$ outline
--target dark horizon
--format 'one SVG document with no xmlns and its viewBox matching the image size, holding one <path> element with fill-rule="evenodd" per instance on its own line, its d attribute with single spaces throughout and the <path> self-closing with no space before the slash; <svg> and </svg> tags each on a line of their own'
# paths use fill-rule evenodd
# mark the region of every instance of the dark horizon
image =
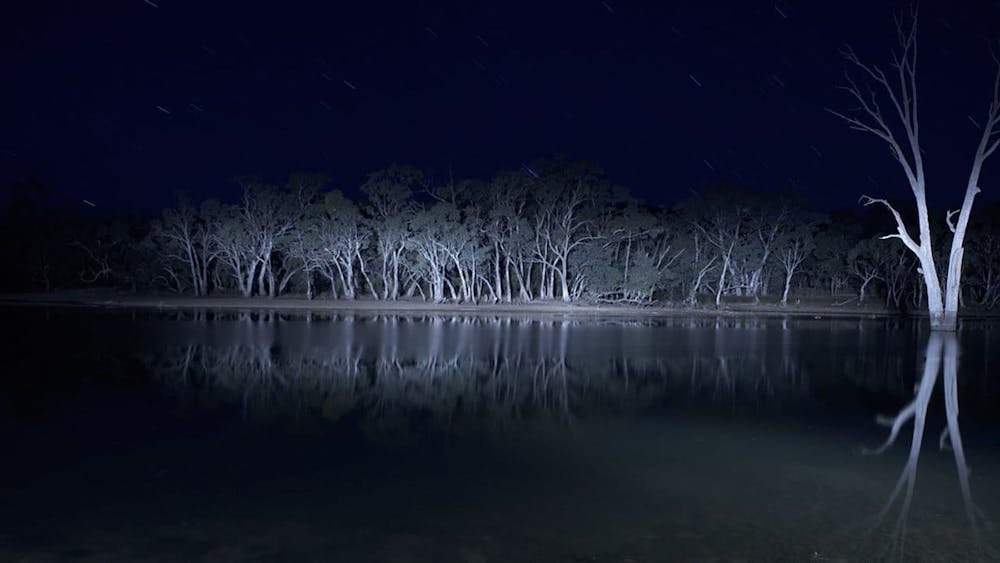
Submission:
<svg viewBox="0 0 1000 563">
<path fill-rule="evenodd" d="M 34 178 L 51 187 L 65 206 L 95 204 L 102 210 L 151 212 L 173 204 L 176 191 L 231 200 L 240 193 L 230 178 L 253 173 L 278 183 L 297 170 L 330 174 L 333 187 L 354 195 L 368 174 L 394 163 L 416 166 L 439 183 L 449 176 L 483 178 L 535 159 L 559 155 L 600 163 L 610 180 L 653 205 L 674 204 L 693 189 L 726 182 L 774 190 L 794 188 L 822 210 L 853 207 L 862 193 L 903 199 L 909 193 L 898 167 L 877 140 L 852 131 L 823 108 L 849 108 L 850 100 L 838 90 L 845 68 L 838 50 L 849 42 L 865 60 L 887 66 L 895 40 L 892 16 L 906 12 L 905 3 L 852 3 L 826 7 L 784 2 L 685 4 L 652 9 L 619 2 L 556 3 L 542 7 L 513 3 L 492 7 L 432 2 L 401 7 L 389 3 L 319 7 L 303 4 L 272 12 L 254 5 L 219 3 L 195 8 L 175 2 L 134 0 L 84 6 L 66 2 L 46 2 L 9 8 L 0 51 L 10 84 L 0 95 L 0 119 L 8 133 L 0 141 L 0 183 Z M 987 111 L 992 64 L 986 39 L 997 39 L 1000 4 L 980 0 L 959 6 L 921 5 L 920 48 L 921 109 L 932 205 L 957 205 L 978 134 L 973 122 Z M 987 166 L 981 199 L 996 202 L 994 167 Z"/>
</svg>

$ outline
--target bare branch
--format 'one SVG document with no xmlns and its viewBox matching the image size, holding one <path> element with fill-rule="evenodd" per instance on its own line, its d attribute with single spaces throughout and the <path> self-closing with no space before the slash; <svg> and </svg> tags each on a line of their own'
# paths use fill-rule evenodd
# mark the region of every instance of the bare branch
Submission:
<svg viewBox="0 0 1000 563">
<path fill-rule="evenodd" d="M 955 234 L 952 241 L 951 256 L 958 256 L 960 273 L 961 251 L 975 196 L 981 191 L 978 184 L 983 164 L 997 149 L 1000 144 L 1000 61 L 995 53 L 990 53 L 998 66 L 994 78 L 992 97 L 987 116 L 982 129 L 982 133 L 970 171 L 963 203 L 957 221 L 953 224 L 949 221 L 949 226 Z M 953 274 L 949 273 L 948 282 L 949 295 L 953 295 L 952 291 L 959 282 L 959 278 L 951 279 Z"/>
<path fill-rule="evenodd" d="M 881 127 L 877 127 L 864 123 L 860 119 L 852 117 L 832 109 L 826 107 L 826 111 L 839 118 L 847 122 L 851 127 L 853 129 L 874 134 L 887 142 L 892 143 L 891 132 L 887 131 Z"/>
<path fill-rule="evenodd" d="M 996 54 L 992 54 L 993 58 L 997 65 L 997 72 L 995 73 L 991 104 L 989 107 L 987 119 L 984 127 L 980 145 L 979 160 L 984 161 L 995 151 L 1000 143 L 1000 138 L 990 141 L 995 136 L 1000 136 L 1000 61 Z"/>
<path fill-rule="evenodd" d="M 914 417 L 919 402 L 915 399 L 894 416 L 880 415 L 876 417 L 876 421 L 879 425 L 891 427 L 890 435 L 881 445 L 875 448 L 862 448 L 862 452 L 866 455 L 879 455 L 894 444 L 904 424 Z"/>
<path fill-rule="evenodd" d="M 903 168 L 915 197 L 919 200 L 923 197 L 924 176 L 917 115 L 916 67 L 916 46 L 917 14 L 915 10 L 911 14 L 912 25 L 907 30 L 900 19 L 896 18 L 897 37 L 903 52 L 893 56 L 893 66 L 896 70 L 897 76 L 894 84 L 880 67 L 863 62 L 849 45 L 840 51 L 848 64 L 860 70 L 874 87 L 870 87 L 864 95 L 861 88 L 849 75 L 846 79 L 846 85 L 840 88 L 850 94 L 860 105 L 853 112 L 863 114 L 858 116 L 827 110 L 834 115 L 846 121 L 852 129 L 874 134 L 889 144 L 893 155 Z M 878 92 L 888 98 L 904 131 L 897 136 L 884 116 L 878 102 Z M 903 150 L 904 143 L 908 150 Z"/>
<path fill-rule="evenodd" d="M 869 206 L 873 204 L 880 204 L 886 207 L 892 214 L 896 222 L 897 230 L 897 234 L 883 236 L 882 239 L 894 238 L 898 238 L 915 254 L 919 254 L 919 247 L 914 241 L 908 232 L 899 213 L 887 200 L 874 198 L 866 195 L 862 195 L 859 201 L 865 206 Z"/>
<path fill-rule="evenodd" d="M 946 217 L 946 222 L 948 226 L 952 233 L 956 233 L 956 228 L 954 223 L 952 219 L 954 215 L 958 214 L 961 210 L 948 210 Z"/>
<path fill-rule="evenodd" d="M 878 424 L 891 427 L 889 438 L 878 447 L 873 449 L 865 448 L 861 451 L 867 454 L 880 454 L 890 447 L 895 441 L 903 425 L 911 419 L 915 419 L 914 428 L 914 439 L 912 444 L 916 449 L 911 451 L 911 456 L 919 455 L 919 437 L 922 437 L 924 421 L 928 404 L 937 379 L 941 364 L 942 340 L 933 338 L 928 343 L 926 356 L 921 376 L 918 383 L 913 400 L 893 416 L 880 415 L 876 419 Z"/>
</svg>

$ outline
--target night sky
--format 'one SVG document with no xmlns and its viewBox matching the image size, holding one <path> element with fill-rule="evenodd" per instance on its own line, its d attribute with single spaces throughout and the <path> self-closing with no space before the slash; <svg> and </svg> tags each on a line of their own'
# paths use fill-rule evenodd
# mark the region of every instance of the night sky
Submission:
<svg viewBox="0 0 1000 563">
<path fill-rule="evenodd" d="M 0 10 L 0 182 L 34 177 L 50 185 L 69 206 L 86 199 L 107 210 L 152 210 L 170 203 L 177 189 L 225 199 L 235 196 L 234 175 L 257 174 L 280 183 L 293 171 L 326 171 L 335 186 L 354 194 L 367 173 L 396 162 L 416 165 L 441 182 L 448 177 L 484 177 L 538 157 L 558 155 L 600 162 L 612 180 L 652 203 L 669 203 L 698 188 L 723 179 L 765 188 L 795 187 L 825 207 L 852 205 L 862 193 L 906 195 L 904 178 L 878 139 L 851 131 L 823 108 L 849 108 L 847 95 L 837 90 L 846 68 L 837 50 L 849 42 L 865 60 L 885 65 L 895 41 L 892 15 L 906 12 L 907 2 L 740 1 L 636 2 L 617 0 L 450 2 L 258 2 L 139 0 L 7 2 Z M 921 3 L 920 74 L 922 125 L 932 200 L 959 201 L 979 132 L 971 120 L 983 121 L 994 71 L 988 40 L 1000 38 L 1000 1 L 966 0 Z M 983 179 L 984 197 L 997 200 L 1000 164 L 994 156 Z"/>
</svg>

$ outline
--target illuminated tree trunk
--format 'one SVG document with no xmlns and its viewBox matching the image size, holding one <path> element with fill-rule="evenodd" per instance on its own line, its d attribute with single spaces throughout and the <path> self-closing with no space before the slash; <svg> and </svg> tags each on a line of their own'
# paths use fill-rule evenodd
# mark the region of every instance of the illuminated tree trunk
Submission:
<svg viewBox="0 0 1000 563">
<path fill-rule="evenodd" d="M 870 81 L 869 87 L 861 88 L 848 74 L 847 85 L 841 88 L 849 93 L 859 107 L 851 114 L 829 111 L 847 122 L 852 129 L 873 134 L 885 141 L 906 175 L 917 207 L 919 235 L 919 243 L 912 238 L 899 213 L 887 200 L 862 196 L 863 205 L 881 204 L 889 210 L 896 222 L 896 232 L 881 238 L 897 238 L 917 257 L 926 290 L 931 330 L 956 331 L 961 285 L 964 239 L 975 196 L 980 190 L 978 186 L 982 165 L 995 150 L 1000 140 L 1000 68 L 994 78 L 992 98 L 967 183 L 961 209 L 947 212 L 946 223 L 953 234 L 946 269 L 945 287 L 943 292 L 933 253 L 933 243 L 929 224 L 922 150 L 920 145 L 916 80 L 917 45 L 916 41 L 917 15 L 914 11 L 910 28 L 904 29 L 901 22 L 897 22 L 897 33 L 900 39 L 901 55 L 894 59 L 893 68 L 897 74 L 892 83 L 882 68 L 862 62 L 849 47 L 843 51 L 846 61 Z M 890 126 L 882 111 L 875 93 L 876 88 L 889 103 L 902 127 L 903 135 L 897 133 L 898 127 Z M 1000 60 L 994 57 L 999 67 Z M 957 213 L 957 222 L 952 221 Z"/>
</svg>

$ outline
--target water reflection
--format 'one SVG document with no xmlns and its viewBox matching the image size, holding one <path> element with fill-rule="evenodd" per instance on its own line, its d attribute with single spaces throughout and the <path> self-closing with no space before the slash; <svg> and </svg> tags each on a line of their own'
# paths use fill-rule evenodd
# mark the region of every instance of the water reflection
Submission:
<svg viewBox="0 0 1000 563">
<path fill-rule="evenodd" d="M 460 418 L 486 419 L 499 424 L 526 418 L 550 418 L 569 424 L 578 416 L 641 410 L 666 403 L 713 404 L 726 409 L 757 409 L 809 402 L 809 372 L 784 349 L 790 342 L 762 344 L 741 325 L 739 339 L 710 325 L 671 346 L 658 343 L 649 337 L 647 322 L 578 320 L 448 317 L 392 317 L 356 319 L 348 315 L 333 323 L 291 322 L 247 318 L 235 323 L 203 323 L 201 332 L 188 329 L 171 337 L 157 334 L 158 347 L 145 351 L 143 362 L 163 384 L 181 397 L 238 404 L 245 416 L 272 414 L 316 415 L 335 420 L 350 414 L 382 422 L 394 416 L 426 415 L 447 427 Z"/>
<path fill-rule="evenodd" d="M 680 318 L 645 320 L 526 317 L 315 315 L 311 320 L 279 313 L 134 315 L 65 312 L 63 320 L 7 323 L 18 362 L 0 381 L 0 422 L 10 462 L 1 464 L 0 560 L 61 560 L 80 552 L 102 561 L 142 559 L 155 552 L 173 560 L 544 561 L 875 560 L 894 556 L 910 560 L 1000 559 L 995 535 L 973 503 L 965 455 L 978 471 L 974 491 L 989 514 L 1000 510 L 1000 459 L 986 430 L 995 430 L 997 386 L 985 369 L 1000 332 L 983 324 L 963 327 L 960 381 L 957 342 L 929 341 L 914 323 L 845 319 Z M 3 404 L 23 404 L 25 397 L 49 408 L 31 419 L 5 415 Z M 870 415 L 907 403 L 900 416 L 887 419 L 889 431 L 873 427 Z M 939 420 L 948 454 L 918 455 L 938 438 Z M 852 456 L 852 447 L 863 441 L 882 455 Z M 913 449 L 904 448 L 911 421 L 916 434 Z M 959 391 L 965 435 L 958 434 Z M 934 388 L 943 381 L 946 409 Z M 961 478 L 956 489 L 952 457 Z"/>
<path fill-rule="evenodd" d="M 888 537 L 883 546 L 870 546 L 879 556 L 894 560 L 913 558 L 914 554 L 906 549 L 907 528 L 917 480 L 917 472 L 927 421 L 928 410 L 939 376 L 942 370 L 946 424 L 939 436 L 938 447 L 941 451 L 950 450 L 953 454 L 964 511 L 971 531 L 976 560 L 983 560 L 985 553 L 980 531 L 986 523 L 984 515 L 974 502 L 970 485 L 970 473 L 963 446 L 959 425 L 958 381 L 959 343 L 955 333 L 932 332 L 927 342 L 924 366 L 916 387 L 913 399 L 893 416 L 878 416 L 878 423 L 890 428 L 888 438 L 878 447 L 863 450 L 868 455 L 881 455 L 894 444 L 906 424 L 912 421 L 913 426 L 911 443 L 905 464 L 887 501 L 876 516 L 869 535 L 868 542 L 874 537 Z M 895 510 L 895 518 L 890 525 L 885 522 Z"/>
<path fill-rule="evenodd" d="M 911 421 L 913 433 L 908 456 L 887 500 L 877 514 L 863 524 L 862 554 L 908 560 L 916 548 L 905 544 L 928 414 L 938 380 L 943 380 L 946 424 L 937 443 L 954 454 L 965 515 L 981 558 L 980 532 L 986 521 L 972 499 L 968 468 L 958 422 L 958 340 L 954 334 L 931 334 L 914 392 L 909 384 L 916 366 L 893 337 L 893 328 L 845 320 L 851 330 L 843 330 L 831 322 L 820 325 L 820 338 L 807 326 L 747 319 L 689 319 L 671 322 L 551 318 L 400 316 L 368 317 L 345 314 L 319 322 L 271 315 L 221 319 L 185 320 L 183 332 L 155 335 L 157 346 L 145 348 L 144 364 L 170 393 L 203 408 L 206 404 L 236 406 L 245 418 L 292 417 L 297 420 L 356 425 L 368 439 L 393 446 L 410 445 L 428 436 L 477 432 L 483 422 L 492 428 L 545 419 L 568 427 L 581 418 L 644 412 L 676 406 L 713 407 L 724 411 L 810 409 L 822 408 L 824 388 L 844 389 L 845 382 L 890 397 L 913 396 L 898 414 L 877 419 L 890 430 L 885 441 L 865 452 L 874 456 L 888 452 Z M 908 324 L 900 330 L 908 343 L 919 337 Z"/>
</svg>

